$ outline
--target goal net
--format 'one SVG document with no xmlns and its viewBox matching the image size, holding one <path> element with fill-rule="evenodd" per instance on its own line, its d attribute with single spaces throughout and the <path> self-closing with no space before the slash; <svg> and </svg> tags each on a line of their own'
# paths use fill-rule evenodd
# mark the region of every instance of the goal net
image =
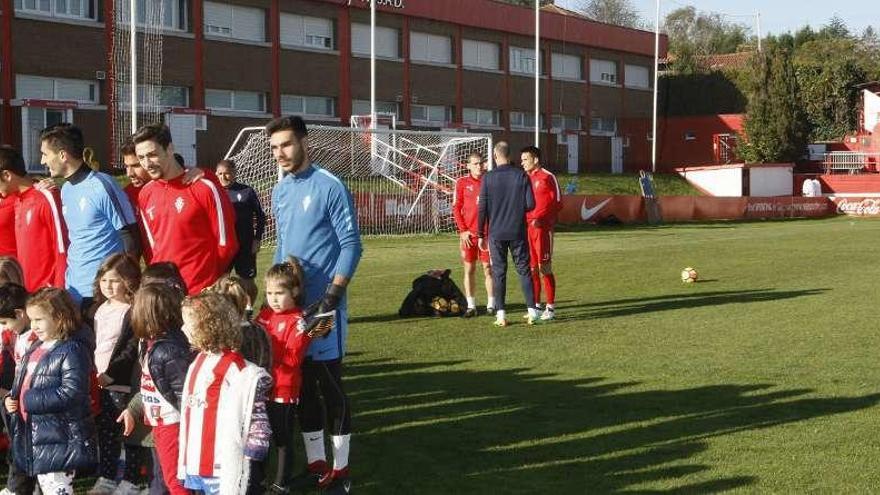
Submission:
<svg viewBox="0 0 880 495">
<path fill-rule="evenodd" d="M 361 233 L 369 236 L 431 234 L 455 230 L 452 210 L 455 181 L 466 174 L 466 164 L 470 154 L 477 151 L 491 165 L 490 151 L 493 144 L 490 135 L 383 129 L 368 129 L 320 126 L 309 126 L 309 159 L 331 172 L 345 182 L 352 194 L 357 211 Z M 269 211 L 271 204 L 271 191 L 282 175 L 270 151 L 268 137 L 261 126 L 242 129 L 225 157 L 236 163 L 239 181 L 249 185 L 256 190 L 264 207 Z M 274 245 L 276 238 L 274 219 L 269 215 L 264 243 Z"/>
</svg>

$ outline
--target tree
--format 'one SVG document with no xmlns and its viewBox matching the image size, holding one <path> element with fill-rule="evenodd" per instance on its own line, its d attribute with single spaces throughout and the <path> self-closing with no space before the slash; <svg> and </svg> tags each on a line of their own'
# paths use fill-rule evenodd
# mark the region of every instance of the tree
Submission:
<svg viewBox="0 0 880 495">
<path fill-rule="evenodd" d="M 535 5 L 534 0 L 498 0 L 503 2 L 521 6 L 532 7 Z M 555 0 L 540 0 L 540 6 L 547 5 L 551 5 L 555 3 Z"/>
<path fill-rule="evenodd" d="M 581 0 L 578 9 L 588 17 L 599 22 L 638 29 L 645 28 L 646 24 L 637 10 L 633 5 L 630 0 Z"/>
<path fill-rule="evenodd" d="M 744 126 L 746 138 L 740 148 L 740 154 L 747 162 L 756 163 L 792 162 L 800 160 L 804 155 L 810 132 L 810 124 L 806 115 L 802 108 L 802 100 L 790 50 L 780 46 L 771 46 L 758 59 L 758 65 L 751 82 L 748 108 Z"/>
<path fill-rule="evenodd" d="M 674 60 L 674 70 L 678 73 L 692 73 L 701 71 L 698 59 L 704 56 L 715 54 L 734 53 L 747 41 L 748 30 L 745 26 L 725 21 L 719 14 L 698 12 L 693 6 L 676 9 L 669 13 L 665 19 L 664 25 L 669 38 L 669 52 Z"/>
<path fill-rule="evenodd" d="M 833 39 L 845 39 L 850 38 L 850 33 L 845 21 L 835 14 L 824 27 L 819 31 L 818 36 L 822 38 Z"/>
</svg>

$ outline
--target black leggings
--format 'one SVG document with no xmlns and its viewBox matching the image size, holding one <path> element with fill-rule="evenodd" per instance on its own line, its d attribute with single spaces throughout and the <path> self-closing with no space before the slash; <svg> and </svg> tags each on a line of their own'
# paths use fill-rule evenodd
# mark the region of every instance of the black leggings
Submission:
<svg viewBox="0 0 880 495">
<path fill-rule="evenodd" d="M 101 409 L 96 418 L 99 448 L 99 468 L 98 475 L 111 480 L 115 480 L 121 451 L 123 447 L 123 440 L 122 435 L 123 425 L 115 421 L 125 408 L 130 397 L 129 393 L 101 389 Z M 126 458 L 123 479 L 137 485 L 145 481 L 147 473 L 143 471 L 149 462 L 149 450 L 142 447 L 131 445 L 124 445 Z"/>
<path fill-rule="evenodd" d="M 300 398 L 300 418 L 302 431 L 307 432 L 322 430 L 329 426 L 331 435 L 345 435 L 351 433 L 351 413 L 348 399 L 343 389 L 341 376 L 342 372 L 342 366 L 341 359 L 326 361 L 314 361 L 308 358 L 304 363 L 302 369 L 303 380 Z M 323 397 L 323 409 L 322 404 L 320 397 Z"/>
</svg>

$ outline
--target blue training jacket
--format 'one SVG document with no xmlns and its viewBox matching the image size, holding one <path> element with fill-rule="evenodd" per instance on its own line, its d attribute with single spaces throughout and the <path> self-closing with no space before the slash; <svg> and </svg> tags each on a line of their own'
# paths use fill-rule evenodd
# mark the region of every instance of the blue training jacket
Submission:
<svg viewBox="0 0 880 495">
<path fill-rule="evenodd" d="M 526 224 L 525 213 L 535 208 L 535 202 L 531 184 L 527 175 L 522 169 L 511 165 L 498 165 L 496 168 L 486 173 L 482 179 L 479 199 L 478 236 L 483 237 L 488 226 L 489 237 L 498 240 L 526 240 Z"/>
<path fill-rule="evenodd" d="M 288 174 L 274 187 L 272 197 L 272 211 L 277 223 L 278 242 L 274 258 L 275 263 L 282 262 L 288 254 L 297 257 L 303 265 L 306 286 L 305 297 L 306 306 L 320 299 L 336 274 L 352 279 L 362 253 L 362 247 L 356 212 L 351 195 L 341 180 L 314 163 L 302 172 L 297 174 Z M 347 301 L 344 297 L 340 304 L 333 330 L 324 338 L 315 339 L 309 347 L 308 356 L 319 361 L 336 359 L 344 356 L 347 331 Z"/>
</svg>

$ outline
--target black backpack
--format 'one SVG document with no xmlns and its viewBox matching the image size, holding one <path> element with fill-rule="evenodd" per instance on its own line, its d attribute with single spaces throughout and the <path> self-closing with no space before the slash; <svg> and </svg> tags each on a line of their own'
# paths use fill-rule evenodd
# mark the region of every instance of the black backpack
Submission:
<svg viewBox="0 0 880 495">
<path fill-rule="evenodd" d="M 412 284 L 412 289 L 403 302 L 399 311 L 399 316 L 404 317 L 431 316 L 437 316 L 441 317 L 462 315 L 466 309 L 466 299 L 461 291 L 450 277 L 451 270 L 431 270 L 416 278 Z"/>
</svg>

